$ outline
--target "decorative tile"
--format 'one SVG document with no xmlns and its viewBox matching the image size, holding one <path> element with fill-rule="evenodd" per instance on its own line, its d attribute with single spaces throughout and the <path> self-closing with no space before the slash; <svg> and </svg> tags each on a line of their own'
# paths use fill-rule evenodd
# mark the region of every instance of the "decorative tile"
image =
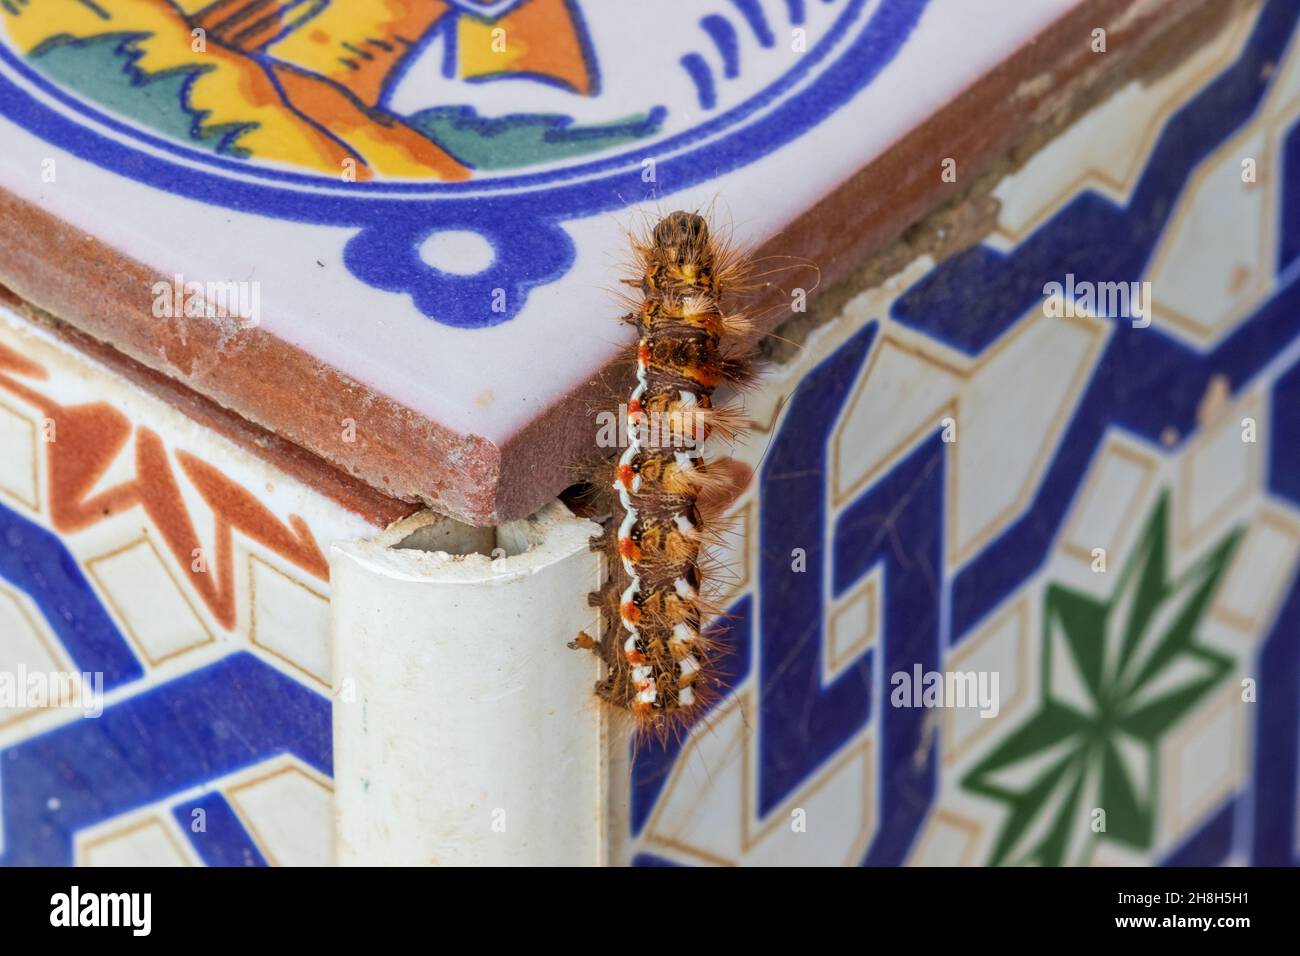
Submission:
<svg viewBox="0 0 1300 956">
<path fill-rule="evenodd" d="M 1149 275 L 1155 297 L 1153 321 L 1190 337 L 1198 343 L 1213 341 L 1246 315 L 1272 286 L 1269 251 L 1277 246 L 1272 227 L 1277 177 L 1267 129 L 1258 128 L 1246 136 L 1229 142 L 1197 172 L 1176 212 L 1167 242 L 1159 249 Z M 1210 232 L 1217 236 L 1214 243 L 1203 240 Z M 1236 252 L 1225 256 L 1225 248 Z"/>
<path fill-rule="evenodd" d="M 1268 621 L 1275 617 L 1288 585 L 1295 577 L 1297 558 L 1300 554 L 1300 527 L 1285 514 L 1268 509 L 1254 522 L 1243 540 L 1226 579 L 1216 598 L 1215 615 L 1244 634 L 1253 635 L 1260 633 Z"/>
<path fill-rule="evenodd" d="M 116 551 L 86 560 L 86 569 L 148 663 L 153 666 L 191 649 L 211 642 L 213 638 L 174 581 L 157 549 L 148 538 L 143 538 Z"/>
<path fill-rule="evenodd" d="M 883 339 L 871 354 L 870 365 L 850 403 L 843 420 L 834 437 L 835 500 L 837 504 L 847 501 L 885 467 L 916 444 L 956 411 L 956 399 L 963 374 L 956 369 L 945 366 L 942 361 L 899 342 Z"/>
<path fill-rule="evenodd" d="M 1243 703 L 1239 687 L 1230 684 L 1206 705 L 1176 738 L 1170 740 L 1162 756 L 1161 780 L 1168 780 L 1168 792 L 1162 796 L 1162 818 L 1169 834 L 1173 837 L 1193 831 L 1208 815 L 1228 801 L 1243 781 L 1243 752 L 1247 748 L 1246 725 L 1250 714 L 1249 705 Z"/>
<path fill-rule="evenodd" d="M 249 556 L 249 593 L 251 605 L 249 632 L 250 641 L 285 660 L 328 688 L 330 684 L 330 661 L 329 648 L 330 618 L 328 598 L 258 557 Z"/>
<path fill-rule="evenodd" d="M 271 774 L 254 779 L 227 790 L 226 796 L 247 827 L 267 861 L 273 865 L 324 866 L 331 862 L 332 845 L 329 836 L 333 818 L 332 791 L 327 784 L 296 766 L 288 766 Z"/>
<path fill-rule="evenodd" d="M 876 640 L 880 626 L 880 608 L 881 576 L 878 572 L 866 577 L 856 590 L 843 598 L 831 612 L 826 634 L 827 644 L 823 656 L 825 668 L 823 684 L 831 684 L 840 676 L 844 669 L 853 665 Z"/>
<path fill-rule="evenodd" d="M 36 423 L 5 405 L 0 404 L 0 443 L 7 451 L 0 463 L 0 493 L 7 494 L 34 511 L 39 509 L 37 432 Z"/>
<path fill-rule="evenodd" d="M 1123 554 L 1122 546 L 1135 531 L 1142 507 L 1148 498 L 1158 472 L 1158 462 L 1140 450 L 1113 438 L 1101 450 L 1098 462 L 1093 464 L 1089 478 L 1075 505 L 1072 516 L 1063 534 L 1063 549 L 1090 565 L 1097 559 L 1096 550 L 1100 548 L 1109 561 Z"/>
<path fill-rule="evenodd" d="M 740 242 L 762 244 L 802 217 L 801 242 L 778 250 L 823 262 L 826 282 L 847 270 L 864 228 L 820 231 L 809 211 L 831 196 L 882 202 L 881 221 L 901 229 L 910 201 L 850 181 L 873 162 L 937 168 L 948 156 L 893 148 L 960 94 L 991 104 L 996 131 L 960 153 L 963 176 L 1028 127 L 1045 92 L 1031 79 L 1056 69 L 1070 83 L 1094 54 L 1052 25 L 1086 0 L 984 0 L 978 12 L 962 0 L 664 0 L 654 4 L 558 0 L 432 0 L 409 12 L 381 2 L 274 3 L 256 20 L 248 3 L 110 0 L 90 5 L 32 0 L 0 7 L 0 121 L 7 200 L 0 220 L 42 247 L 60 229 L 89 238 L 106 273 L 138 276 L 139 286 L 61 288 L 54 303 L 40 293 L 55 280 L 22 243 L 0 244 L 0 279 L 66 319 L 399 496 L 421 495 L 445 512 L 485 525 L 528 514 L 561 489 L 568 448 L 541 438 L 538 419 L 572 421 L 578 413 L 564 400 L 615 359 L 620 348 L 610 258 L 640 215 L 665 205 L 707 207 L 722 191 Z M 1116 47 L 1161 19 L 1157 12 L 1111 17 Z M 950 182 L 911 175 L 933 203 L 952 190 Z M 490 383 L 474 358 L 494 355 Z M 608 334 L 593 333 L 592 317 L 608 316 Z M 441 464 L 459 446 L 465 467 Z M 545 471 L 514 463 L 543 458 Z"/>
<path fill-rule="evenodd" d="M 0 674 L 34 674 L 49 685 L 87 673 L 111 696 L 98 717 L 72 705 L 0 709 L 0 818 L 3 824 L 0 864 L 187 863 L 225 858 L 217 851 L 250 839 L 232 811 L 210 835 L 188 841 L 177 833 L 173 803 L 250 766 L 289 752 L 318 775 L 330 772 L 328 569 L 322 551 L 333 540 L 374 535 L 376 524 L 355 512 L 357 496 L 330 498 L 232 442 L 217 429 L 176 409 L 0 306 L 0 396 L 22 419 L 48 427 L 49 440 L 32 445 L 30 429 L 5 434 L 19 452 L 33 447 L 39 458 L 25 460 L 40 481 L 37 508 L 0 498 Z M 307 790 L 290 788 L 282 794 L 299 802 L 296 822 L 267 818 L 267 861 L 318 862 L 329 857 L 329 791 L 313 776 Z M 266 815 L 250 789 L 251 820 Z M 75 776 L 59 769 L 75 762 Z M 132 816 L 147 806 L 148 819 Z"/>
<path fill-rule="evenodd" d="M 944 257 L 922 254 L 817 326 L 747 399 L 761 438 L 738 449 L 737 537 L 728 543 L 723 695 L 679 740 L 610 753 L 611 861 L 641 864 L 1293 864 L 1297 858 L 1300 581 L 1300 207 L 1290 186 L 1300 169 L 1299 0 L 1259 0 L 1150 83 L 1125 86 L 993 191 L 1006 202 L 988 238 Z M 404 22 L 384 5 L 312 5 L 323 51 L 338 53 L 357 17 L 429 39 L 391 86 L 389 56 L 331 58 L 287 33 L 234 32 L 225 7 L 115 2 L 109 15 L 149 21 L 148 40 L 91 42 L 102 27 L 82 11 L 58 15 L 73 42 L 27 32 L 40 0 L 0 19 L 0 92 L 7 184 L 89 236 L 88 263 L 120 266 L 101 246 L 127 250 L 154 269 L 228 278 L 258 263 L 264 314 L 258 327 L 163 321 L 122 346 L 215 395 L 247 374 L 282 402 L 305 366 L 234 360 L 274 340 L 316 360 L 350 404 L 406 409 L 447 432 L 418 454 L 367 419 L 335 461 L 382 463 L 384 446 L 415 462 L 450 461 L 492 492 L 471 501 L 462 483 L 443 504 L 487 522 L 501 516 L 505 448 L 574 384 L 600 368 L 618 343 L 567 324 L 610 311 L 601 281 L 627 184 L 641 202 L 640 159 L 656 160 L 656 199 L 703 204 L 719 189 L 698 164 L 724 160 L 743 238 L 762 239 L 827 192 L 827 181 L 800 175 L 810 151 L 868 129 L 860 152 L 817 165 L 843 179 L 913 125 L 877 104 L 905 99 L 913 112 L 978 79 L 1009 50 L 960 41 L 994 13 L 950 2 L 714 3 L 639 13 L 644 35 L 615 36 L 614 14 L 587 3 L 431 3 Z M 2 863 L 134 862 L 309 865 L 329 860 L 332 814 L 328 543 L 374 535 L 377 512 L 265 458 L 118 373 L 83 342 L 76 347 L 0 309 L 0 439 L 15 450 L 0 475 L 0 664 L 101 673 L 112 702 L 96 720 L 51 708 L 0 713 Z M 764 119 L 744 112 L 762 82 L 789 75 L 784 32 L 800 16 L 826 58 L 808 66 L 806 107 L 826 94 L 828 69 L 869 69 L 851 54 L 867 34 L 889 47 L 845 100 L 760 158 L 729 138 Z M 217 50 L 187 95 L 217 126 L 190 143 L 192 123 L 148 129 L 128 100 L 93 105 L 73 88 L 93 58 L 194 70 L 175 38 L 200 21 Z M 899 675 L 997 677 L 996 714 L 896 693 Z M 1076 283 L 1153 283 L 1154 322 L 1088 305 Z M 666 56 L 663 109 L 602 65 L 631 45 L 628 58 Z M 321 452 L 340 409 L 305 399 L 287 406 L 292 437 Z M 996 3 L 1008 48 L 1076 5 Z M 223 84 L 284 73 L 294 63 L 300 83 L 250 112 Z M 328 94 L 343 77 L 402 124 L 379 131 Z M 334 138 L 285 111 L 282 96 L 327 110 L 340 124 Z M 547 41 L 481 58 L 495 28 Z M 169 604 L 170 629 L 139 615 L 144 589 Z M 1230 183 L 1245 151 L 1259 153 L 1257 189 Z M 518 97 L 518 122 L 485 125 L 505 90 Z M 482 293 L 509 285 L 506 312 L 482 314 Z M 532 168 L 518 163 L 540 139 L 551 152 Z M 866 218 L 865 198 L 824 213 Z M 351 158 L 357 181 L 326 181 Z M 453 100 L 428 103 L 433 75 Z M 35 184 L 48 153 L 58 179 Z"/>
<path fill-rule="evenodd" d="M 30 673 L 43 674 L 65 672 L 66 668 L 52 649 L 35 616 L 26 603 L 25 596 L 13 590 L 0 581 L 0 634 L 5 635 L 0 647 L 0 674 L 11 675 L 17 685 L 17 677 Z M 4 727 L 34 713 L 43 706 L 43 702 L 26 698 L 21 699 L 0 701 L 0 727 Z"/>
<path fill-rule="evenodd" d="M 908 864 L 916 866 L 971 866 L 977 862 L 975 850 L 979 840 L 981 827 L 980 820 L 966 819 L 944 811 L 936 811 L 919 839 L 916 851 L 910 859 Z"/>
<path fill-rule="evenodd" d="M 950 476 L 951 562 L 959 564 L 1024 505 L 1030 489 L 1038 484 L 1048 449 L 1065 426 L 1075 401 L 1080 395 L 1107 336 L 1106 325 L 1090 318 L 1071 321 L 1052 320 L 1040 312 L 1025 319 L 991 350 L 961 394 L 955 419 L 957 430 Z"/>
<path fill-rule="evenodd" d="M 113 867 L 136 866 L 161 867 L 193 865 L 189 857 L 167 823 L 156 817 L 148 817 L 129 826 L 100 833 L 79 843 L 77 863 L 83 866 Z"/>
<path fill-rule="evenodd" d="M 1055 142 L 1052 150 L 1037 153 L 1020 169 L 1004 179 L 993 192 L 1000 203 L 998 229 L 993 241 L 1016 245 L 1050 218 L 1064 203 L 1088 188 L 1120 204 L 1127 204 L 1163 125 L 1177 108 L 1239 56 L 1258 10 L 1245 7 L 1209 42 L 1191 52 L 1175 67 L 1150 81 L 1130 83 L 1072 125 Z"/>
<path fill-rule="evenodd" d="M 744 697 L 717 716 L 713 734 L 695 737 L 680 759 L 658 813 L 647 828 L 649 845 L 665 852 L 685 854 L 698 862 L 726 865 L 815 865 L 852 862 L 859 856 L 869 838 L 874 821 L 873 805 L 864 799 L 873 778 L 872 746 L 866 737 L 849 749 L 784 807 L 759 822 L 754 820 L 753 756 L 755 745 L 745 720 Z M 714 826 L 720 814 L 730 819 L 727 827 Z M 703 766 L 710 769 L 709 776 L 698 773 Z M 742 808 L 738 818 L 732 807 Z"/>
<path fill-rule="evenodd" d="M 1252 429 L 1258 434 L 1262 414 L 1257 402 L 1249 401 L 1235 405 L 1193 439 L 1192 447 L 1184 460 L 1178 488 L 1180 536 L 1188 545 L 1221 524 L 1225 516 L 1240 505 L 1257 485 L 1262 456 L 1259 440 L 1248 440 Z"/>
<path fill-rule="evenodd" d="M 732 603 L 733 690 L 682 743 L 639 753 L 630 770 L 627 831 L 617 859 L 640 863 L 736 862 L 736 840 L 699 854 L 703 834 L 734 834 L 740 821 L 776 819 L 858 741 L 870 738 L 879 763 L 858 799 L 876 807 L 870 838 L 854 862 L 869 864 L 1280 865 L 1296 862 L 1296 694 L 1300 481 L 1296 480 L 1300 390 L 1300 209 L 1287 186 L 1300 159 L 1295 90 L 1299 2 L 1271 0 L 1243 6 L 1228 30 L 1150 84 L 1125 88 L 997 187 L 1006 202 L 1000 227 L 987 241 L 936 264 L 922 259 L 823 326 L 750 403 L 781 414 L 746 462 L 756 470 L 752 504 L 761 541 L 751 592 Z M 894 676 L 921 672 L 999 675 L 999 714 L 987 720 L 955 703 L 919 708 L 891 698 Z M 1154 320 L 1077 305 L 1071 318 L 1047 290 L 1070 274 L 1082 282 L 1153 282 Z M 877 582 L 879 623 L 860 667 L 827 671 L 843 622 L 861 613 L 867 581 Z M 752 793 L 740 785 L 737 729 L 721 745 L 713 733 L 745 699 Z M 1257 152 L 1262 176 L 1255 189 L 1216 188 L 1241 173 L 1243 153 Z M 688 810 L 677 779 L 719 783 Z M 806 550 L 807 571 L 791 573 L 790 549 Z M 1249 250 L 1248 276 L 1235 278 L 1242 248 Z M 818 862 L 844 862 L 828 849 Z"/>
<path fill-rule="evenodd" d="M 1034 622 L 1028 599 L 1022 599 L 992 618 L 986 627 L 966 641 L 948 658 L 947 669 L 952 672 L 998 674 L 998 713 L 986 717 L 976 708 L 951 709 L 944 712 L 944 763 L 953 763 L 982 737 L 1016 718 L 1020 710 L 1028 703 L 1030 688 L 1034 686 L 1036 676 L 1031 669 L 1031 627 Z"/>
</svg>

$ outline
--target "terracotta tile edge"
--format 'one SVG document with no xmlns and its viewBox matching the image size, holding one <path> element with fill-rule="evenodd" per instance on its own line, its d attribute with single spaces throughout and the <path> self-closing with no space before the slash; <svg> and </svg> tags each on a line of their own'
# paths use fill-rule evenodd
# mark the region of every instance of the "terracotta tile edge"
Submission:
<svg viewBox="0 0 1300 956">
<path fill-rule="evenodd" d="M 26 302 L 167 378 L 174 379 L 237 416 L 316 455 L 386 496 L 410 503 L 421 503 L 471 524 L 494 524 L 499 520 L 494 503 L 500 453 L 494 444 L 476 436 L 460 436 L 365 386 L 260 328 L 241 329 L 232 320 L 153 318 L 153 283 L 171 280 L 0 187 L 0 282 Z M 161 389 L 162 379 L 144 384 Z"/>
<path fill-rule="evenodd" d="M 42 328 L 89 359 L 167 403 L 197 423 L 218 434 L 378 528 L 383 528 L 421 509 L 422 505 L 408 503 L 382 494 L 367 484 L 338 470 L 323 459 L 226 409 L 176 380 L 134 360 L 110 346 L 36 308 L 4 286 L 0 286 L 0 301 L 33 325 Z"/>
</svg>

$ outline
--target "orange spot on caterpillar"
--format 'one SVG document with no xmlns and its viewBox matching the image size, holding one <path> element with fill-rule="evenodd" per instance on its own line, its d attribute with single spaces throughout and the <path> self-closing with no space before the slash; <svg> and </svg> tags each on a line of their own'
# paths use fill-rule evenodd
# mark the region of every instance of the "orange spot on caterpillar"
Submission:
<svg viewBox="0 0 1300 956">
<path fill-rule="evenodd" d="M 722 382 L 722 375 L 714 369 L 694 366 L 683 370 L 688 377 L 711 390 L 717 387 Z"/>
</svg>

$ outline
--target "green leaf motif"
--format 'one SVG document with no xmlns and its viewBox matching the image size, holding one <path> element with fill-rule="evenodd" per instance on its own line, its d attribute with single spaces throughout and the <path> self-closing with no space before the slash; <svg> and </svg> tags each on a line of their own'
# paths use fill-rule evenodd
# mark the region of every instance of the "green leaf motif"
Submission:
<svg viewBox="0 0 1300 956">
<path fill-rule="evenodd" d="M 1007 814 L 988 863 L 992 865 L 1055 865 L 1085 862 L 1100 838 L 1143 850 L 1152 846 L 1158 785 L 1158 748 L 1162 738 L 1223 680 L 1233 666 L 1233 659 L 1197 643 L 1198 630 L 1242 534 L 1236 528 L 1175 581 L 1169 581 L 1168 542 L 1169 501 L 1165 493 L 1153 511 L 1110 599 L 1103 602 L 1055 583 L 1045 593 L 1040 709 L 963 777 L 963 788 L 1007 804 Z M 1091 825 L 1093 808 L 1105 810 L 1105 830 L 1094 833 Z"/>
</svg>

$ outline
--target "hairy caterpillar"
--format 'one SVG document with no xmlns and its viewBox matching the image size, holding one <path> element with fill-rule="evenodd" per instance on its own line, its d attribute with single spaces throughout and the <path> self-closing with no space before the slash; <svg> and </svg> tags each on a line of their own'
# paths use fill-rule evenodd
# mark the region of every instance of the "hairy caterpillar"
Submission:
<svg viewBox="0 0 1300 956">
<path fill-rule="evenodd" d="M 743 386 L 752 379 L 752 365 L 732 344 L 751 330 L 746 316 L 724 312 L 723 299 L 740 285 L 745 267 L 744 258 L 714 236 L 702 215 L 678 211 L 666 216 L 633 245 L 640 275 L 627 283 L 640 288 L 640 300 L 625 320 L 636 327 L 635 383 L 626 401 L 627 444 L 615 463 L 613 478 L 599 483 L 613 493 L 611 526 L 593 545 L 607 551 L 611 573 L 603 588 L 590 597 L 605 616 L 600 642 L 582 632 L 571 646 L 593 649 L 606 664 L 606 674 L 596 687 L 597 696 L 633 717 L 639 734 L 664 738 L 686 726 L 708 703 L 718 676 L 712 672 L 718 649 L 709 623 L 718 610 L 709 601 L 710 567 L 701 552 L 719 530 L 705 513 L 702 499 L 731 480 L 727 472 L 710 467 L 701 446 L 712 434 L 734 439 L 747 426 L 734 408 L 713 405 L 713 392 L 721 385 Z"/>
</svg>

